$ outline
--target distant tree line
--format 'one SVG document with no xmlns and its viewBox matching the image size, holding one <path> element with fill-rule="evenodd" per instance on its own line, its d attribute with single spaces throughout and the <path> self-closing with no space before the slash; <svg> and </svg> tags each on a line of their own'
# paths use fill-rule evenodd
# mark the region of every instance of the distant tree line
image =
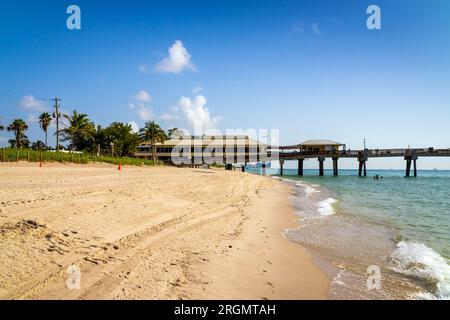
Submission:
<svg viewBox="0 0 450 320">
<path fill-rule="evenodd" d="M 104 128 L 90 120 L 87 114 L 80 113 L 73 111 L 72 115 L 63 115 L 63 119 L 67 120 L 67 124 L 61 126 L 59 133 L 62 141 L 67 143 L 67 149 L 74 151 L 80 151 L 94 153 L 99 149 L 113 151 L 113 155 L 122 157 L 127 156 L 132 156 L 139 144 L 144 141 L 150 142 L 152 146 L 152 158 L 156 160 L 156 143 L 162 143 L 169 139 L 182 134 L 180 130 L 176 128 L 171 129 L 166 132 L 158 124 L 153 121 L 148 122 L 138 132 L 134 132 L 130 124 L 119 122 L 114 122 Z M 14 119 L 6 128 L 0 124 L 0 131 L 5 129 L 9 132 L 13 133 L 14 137 L 8 141 L 12 148 L 24 149 L 31 148 L 35 150 L 50 150 L 48 143 L 48 130 L 55 116 L 45 112 L 39 116 L 39 124 L 45 135 L 44 142 L 40 140 L 31 143 L 26 134 L 28 127 L 27 123 L 22 119 Z"/>
</svg>

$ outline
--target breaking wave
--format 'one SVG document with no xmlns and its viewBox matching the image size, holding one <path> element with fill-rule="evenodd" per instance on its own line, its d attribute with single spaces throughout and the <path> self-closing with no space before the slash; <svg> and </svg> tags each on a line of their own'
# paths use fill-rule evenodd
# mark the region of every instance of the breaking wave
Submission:
<svg viewBox="0 0 450 320">
<path fill-rule="evenodd" d="M 432 249 L 421 243 L 401 241 L 397 244 L 397 248 L 391 256 L 394 264 L 393 271 L 415 278 L 424 282 L 430 286 L 432 293 L 418 293 L 416 298 L 429 299 L 450 299 L 450 266 L 447 260 Z"/>
<path fill-rule="evenodd" d="M 326 216 L 333 215 L 335 212 L 333 206 L 333 204 L 337 202 L 337 200 L 333 198 L 326 198 L 328 199 L 319 202 L 318 205 L 318 211 L 320 215 Z"/>
<path fill-rule="evenodd" d="M 311 185 L 300 181 L 296 183 L 297 186 L 302 187 L 307 196 L 314 193 L 318 193 L 321 191 L 315 188 L 316 187 L 318 186 L 314 185 Z"/>
</svg>

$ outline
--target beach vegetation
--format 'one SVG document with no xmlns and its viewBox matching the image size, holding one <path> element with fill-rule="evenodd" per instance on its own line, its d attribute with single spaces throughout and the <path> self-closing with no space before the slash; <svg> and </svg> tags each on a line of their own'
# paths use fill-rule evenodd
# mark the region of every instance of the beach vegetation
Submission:
<svg viewBox="0 0 450 320">
<path fill-rule="evenodd" d="M 135 132 L 130 124 L 115 121 L 106 127 L 96 125 L 89 119 L 88 115 L 74 110 L 70 115 L 62 114 L 59 132 L 62 141 L 68 142 L 66 147 L 61 146 L 59 151 L 52 149 L 48 144 L 48 132 L 54 117 L 47 112 L 40 114 L 38 121 L 40 127 L 45 134 L 45 141 L 38 140 L 31 143 L 26 134 L 29 127 L 23 119 L 15 119 L 6 127 L 0 124 L 0 130 L 6 130 L 14 135 L 9 141 L 9 146 L 0 150 L 0 161 L 4 162 L 19 161 L 43 161 L 83 163 L 100 162 L 127 165 L 162 165 L 163 163 L 156 158 L 156 143 L 163 143 L 167 140 L 182 135 L 183 131 L 177 128 L 170 129 L 166 132 L 160 125 L 153 121 L 147 122 L 139 132 Z M 135 149 L 144 141 L 149 141 L 152 146 L 152 159 L 139 159 L 134 157 Z"/>
<path fill-rule="evenodd" d="M 29 141 L 25 134 L 26 130 L 28 130 L 28 126 L 23 119 L 15 119 L 7 128 L 8 132 L 13 132 L 15 139 L 13 139 L 9 140 L 10 145 L 17 148 L 28 147 L 29 143 Z"/>
<path fill-rule="evenodd" d="M 165 131 L 157 124 L 153 121 L 151 121 L 146 123 L 144 127 L 140 131 L 140 136 L 143 141 L 150 141 L 152 149 L 152 159 L 157 160 L 156 157 L 156 143 L 164 143 L 168 138 L 168 137 Z"/>
<path fill-rule="evenodd" d="M 69 149 L 73 151 L 77 150 L 80 151 L 86 149 L 91 145 L 94 140 L 95 126 L 88 117 L 87 114 L 78 113 L 75 109 L 71 115 L 62 115 L 68 121 L 68 125 L 59 132 L 62 134 L 62 141 L 69 141 Z"/>
<path fill-rule="evenodd" d="M 171 139 L 179 137 L 183 135 L 184 134 L 183 130 L 175 127 L 168 130 L 167 133 L 168 139 Z"/>
<path fill-rule="evenodd" d="M 111 142 L 114 144 L 114 155 L 119 157 L 132 156 L 137 147 L 141 142 L 139 134 L 133 132 L 131 125 L 119 122 L 114 122 L 105 128 L 101 128 L 101 126 L 98 126 L 94 135 L 94 141 L 93 150 L 94 152 L 96 147 L 100 146 L 100 149 L 109 149 Z"/>
<path fill-rule="evenodd" d="M 54 150 L 39 149 L 11 148 L 0 149 L 0 162 L 15 162 L 19 161 L 40 162 L 48 162 L 71 163 L 83 164 L 94 163 L 107 163 L 117 165 L 124 165 L 145 166 L 154 165 L 153 160 L 142 159 L 130 157 L 126 157 L 98 156 L 93 153 L 69 151 L 62 151 L 58 152 Z M 163 165 L 163 162 L 156 161 L 155 165 Z M 44 146 L 43 141 L 38 144 Z"/>
<path fill-rule="evenodd" d="M 45 135 L 45 146 L 48 147 L 48 129 L 50 125 L 52 120 L 52 116 L 47 112 L 43 112 L 39 117 L 39 124 L 42 130 L 44 131 Z"/>
<path fill-rule="evenodd" d="M 43 142 L 39 140 L 36 140 L 38 141 L 32 143 L 31 145 L 31 149 L 36 150 L 46 150 L 47 148 L 46 144 Z"/>
</svg>

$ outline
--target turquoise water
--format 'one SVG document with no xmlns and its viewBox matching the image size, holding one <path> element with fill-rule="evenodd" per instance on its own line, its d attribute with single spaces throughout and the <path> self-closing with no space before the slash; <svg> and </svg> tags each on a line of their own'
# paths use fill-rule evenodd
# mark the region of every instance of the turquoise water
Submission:
<svg viewBox="0 0 450 320">
<path fill-rule="evenodd" d="M 307 216 L 306 211 L 322 217 L 334 217 L 320 220 L 322 224 L 315 223 L 308 234 L 308 227 L 292 237 L 303 244 L 311 244 L 312 240 L 304 236 L 316 237 L 317 232 L 325 232 L 329 234 L 321 239 L 323 246 L 336 242 L 341 243 L 341 251 L 346 251 L 347 256 L 351 256 L 352 246 L 354 251 L 363 252 L 364 260 L 374 260 L 371 253 L 381 256 L 380 261 L 389 269 L 417 281 L 422 280 L 421 288 L 427 288 L 421 297 L 450 298 L 450 171 L 418 171 L 418 178 L 404 178 L 404 171 L 396 170 L 368 170 L 368 177 L 357 177 L 357 170 L 339 170 L 340 177 L 333 177 L 331 170 L 325 171 L 325 177 L 317 177 L 317 170 L 305 170 L 303 177 L 297 177 L 295 169 L 285 169 L 283 178 L 298 182 L 297 185 L 308 189 L 303 202 L 317 201 L 317 210 L 312 206 L 299 205 L 303 221 Z M 343 241 L 343 233 L 355 230 L 361 240 L 370 238 L 379 245 L 361 241 L 355 246 L 355 239 Z M 277 170 L 267 169 L 267 174 L 279 175 Z M 384 179 L 374 180 L 374 175 L 381 175 Z M 313 247 L 319 248 L 318 239 L 315 244 Z M 338 260 L 335 252 L 332 260 Z M 258 173 L 256 168 L 248 170 Z M 356 224 L 362 227 L 352 229 Z M 336 225 L 341 228 L 336 231 Z M 370 236 L 364 236 L 370 232 Z M 327 237 L 328 242 L 323 241 Z M 393 243 L 391 248 L 389 241 Z"/>
</svg>

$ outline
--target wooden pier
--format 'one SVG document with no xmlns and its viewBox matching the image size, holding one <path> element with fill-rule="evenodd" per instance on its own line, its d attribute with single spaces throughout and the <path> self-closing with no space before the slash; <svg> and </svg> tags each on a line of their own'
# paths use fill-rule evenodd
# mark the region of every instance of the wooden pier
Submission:
<svg viewBox="0 0 450 320">
<path fill-rule="evenodd" d="M 413 170 L 413 176 L 417 178 L 417 160 L 421 157 L 450 157 L 450 149 L 419 148 L 397 149 L 376 149 L 354 150 L 325 150 L 317 148 L 314 150 L 293 150 L 297 146 L 283 146 L 275 148 L 271 148 L 280 150 L 279 155 L 281 170 L 282 173 L 285 161 L 294 160 L 298 160 L 298 175 L 303 176 L 303 163 L 305 159 L 317 158 L 319 165 L 319 175 L 324 176 L 324 161 L 328 158 L 333 160 L 333 175 L 338 177 L 338 161 L 342 158 L 355 158 L 358 162 L 358 176 L 367 176 L 367 162 L 369 158 L 379 158 L 402 157 L 406 162 L 405 177 L 411 177 L 411 167 Z"/>
</svg>

